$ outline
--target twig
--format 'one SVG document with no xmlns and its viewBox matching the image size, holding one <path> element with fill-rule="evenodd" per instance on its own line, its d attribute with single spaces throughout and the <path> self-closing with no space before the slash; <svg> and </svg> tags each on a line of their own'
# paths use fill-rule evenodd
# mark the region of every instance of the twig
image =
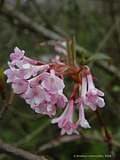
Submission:
<svg viewBox="0 0 120 160">
<path fill-rule="evenodd" d="M 59 137 L 53 140 L 52 140 L 49 142 L 45 144 L 44 144 L 38 148 L 38 151 L 39 153 L 52 148 L 59 146 L 64 143 L 67 143 L 81 139 L 80 138 L 80 136 L 76 135 L 72 135 L 74 136 L 67 136 Z"/>
<path fill-rule="evenodd" d="M 14 144 L 15 147 L 21 147 L 24 143 L 24 145 L 27 144 L 33 140 L 36 136 L 40 134 L 40 132 L 42 132 L 48 125 L 49 124 L 47 120 L 46 124 L 45 122 L 43 126 L 41 126 L 35 130 L 30 134 L 27 135 L 27 136 L 15 143 Z M 1 157 L 0 155 L 0 160 L 1 160 L 6 157 L 6 155 L 2 155 Z"/>
<path fill-rule="evenodd" d="M 45 157 L 36 155 L 22 149 L 18 148 L 15 147 L 9 144 L 5 143 L 1 140 L 0 141 L 0 150 L 4 153 L 5 153 L 15 156 L 23 158 L 27 160 L 47 160 Z"/>
<path fill-rule="evenodd" d="M 87 141 L 85 140 L 90 141 L 95 140 L 100 142 L 104 142 L 102 138 L 102 137 L 99 136 L 95 134 L 90 135 L 86 134 L 82 135 L 77 135 L 67 136 L 59 137 L 53 140 L 52 140 L 49 142 L 45 144 L 43 144 L 43 145 L 39 147 L 38 152 L 39 153 L 40 153 L 47 150 L 52 148 L 57 147 L 64 143 L 69 143 L 75 141 L 81 140 L 82 141 Z M 113 146 L 120 148 L 120 143 L 116 142 L 118 141 L 112 140 L 112 142 L 111 142 Z"/>
<path fill-rule="evenodd" d="M 49 39 L 53 39 L 53 36 L 55 40 L 63 39 L 63 38 L 59 36 L 59 35 L 54 32 L 51 31 L 41 25 L 37 24 L 39 23 L 33 22 L 34 21 L 22 13 L 14 9 L 14 10 L 9 6 L 6 7 L 3 7 L 1 10 L 1 14 L 2 14 L 8 18 L 8 19 L 12 18 L 10 19 L 17 20 L 19 22 L 25 27 L 31 31 L 32 31 L 40 35 L 45 35 L 43 36 Z"/>
</svg>

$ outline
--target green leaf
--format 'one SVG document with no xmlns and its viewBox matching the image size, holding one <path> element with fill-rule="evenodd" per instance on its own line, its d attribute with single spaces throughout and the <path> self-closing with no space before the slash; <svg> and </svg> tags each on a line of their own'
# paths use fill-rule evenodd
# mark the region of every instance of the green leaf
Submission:
<svg viewBox="0 0 120 160">
<path fill-rule="evenodd" d="M 94 62 L 100 60 L 110 60 L 110 57 L 108 55 L 101 53 L 97 53 L 95 54 L 89 58 L 88 57 L 88 62 Z"/>
</svg>

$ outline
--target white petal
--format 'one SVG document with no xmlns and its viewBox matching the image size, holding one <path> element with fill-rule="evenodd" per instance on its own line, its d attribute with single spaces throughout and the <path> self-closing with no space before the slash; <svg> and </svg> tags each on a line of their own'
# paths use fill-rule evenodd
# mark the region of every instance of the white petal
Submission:
<svg viewBox="0 0 120 160">
<path fill-rule="evenodd" d="M 97 105 L 101 108 L 103 108 L 105 106 L 105 102 L 103 98 L 99 97 L 97 99 Z"/>
</svg>

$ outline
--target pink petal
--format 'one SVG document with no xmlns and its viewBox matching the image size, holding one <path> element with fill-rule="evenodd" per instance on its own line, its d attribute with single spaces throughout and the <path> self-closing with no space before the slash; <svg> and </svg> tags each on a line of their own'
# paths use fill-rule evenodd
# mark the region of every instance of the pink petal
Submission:
<svg viewBox="0 0 120 160">
<path fill-rule="evenodd" d="M 24 54 L 24 51 L 20 50 L 17 46 L 14 50 L 14 51 L 15 52 L 10 54 L 10 58 L 12 61 L 17 60 L 21 60 L 19 59 L 23 58 Z"/>
<path fill-rule="evenodd" d="M 42 81 L 41 85 L 47 90 L 51 93 L 62 92 L 65 86 L 63 80 L 58 77 L 52 72 L 50 73 L 48 78 Z"/>
<path fill-rule="evenodd" d="M 16 94 L 20 94 L 24 93 L 27 89 L 28 85 L 28 82 L 24 80 L 18 79 L 16 79 L 15 82 L 12 83 L 12 86 L 13 90 Z"/>
<path fill-rule="evenodd" d="M 81 102 L 79 109 L 79 119 L 77 123 L 78 123 L 79 126 L 79 123 L 81 127 L 86 128 L 90 128 L 90 126 L 88 122 L 85 117 L 84 110 L 83 102 L 82 104 Z"/>
<path fill-rule="evenodd" d="M 15 78 L 15 74 L 14 73 L 11 69 L 8 69 L 4 71 L 4 74 L 7 76 L 8 80 L 7 78 L 7 83 L 12 82 L 13 82 Z"/>
<path fill-rule="evenodd" d="M 35 111 L 35 112 L 46 115 L 50 116 L 50 117 L 56 114 L 56 107 L 52 105 L 50 107 L 50 104 L 45 102 L 41 103 L 40 105 L 36 106 L 32 106 L 32 107 Z"/>
</svg>

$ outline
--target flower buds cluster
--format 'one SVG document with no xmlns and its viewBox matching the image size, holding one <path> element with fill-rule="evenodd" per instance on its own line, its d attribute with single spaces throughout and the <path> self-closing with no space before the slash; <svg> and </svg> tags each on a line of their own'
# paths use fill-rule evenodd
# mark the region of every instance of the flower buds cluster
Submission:
<svg viewBox="0 0 120 160">
<path fill-rule="evenodd" d="M 63 91 L 65 87 L 64 81 L 64 73 L 62 72 L 60 73 L 55 70 L 61 66 L 66 68 L 66 65 L 63 65 L 63 63 L 45 64 L 35 60 L 29 58 L 24 55 L 25 52 L 16 47 L 13 53 L 10 54 L 10 62 L 8 62 L 9 68 L 4 71 L 7 76 L 7 82 L 12 84 L 13 91 L 21 97 L 25 99 L 26 103 L 30 105 L 30 106 L 35 112 L 47 115 L 51 118 L 51 117 L 55 115 L 58 107 L 62 109 L 65 108 L 63 112 L 59 117 L 52 119 L 51 123 L 57 123 L 59 128 L 61 128 L 61 134 L 66 134 L 78 133 L 77 128 L 80 126 L 84 128 L 90 128 L 89 124 L 85 117 L 84 111 L 85 107 L 89 106 L 94 112 L 98 107 L 102 108 L 105 104 L 103 97 L 104 93 L 96 88 L 93 82 L 93 79 L 90 70 L 86 65 L 82 71 L 78 73 L 79 77 L 81 77 L 81 81 L 77 81 L 77 87 L 74 88 L 70 98 L 69 97 L 69 101 L 65 95 L 64 95 Z M 79 115 L 77 120 L 74 120 L 74 115 L 75 109 L 79 109 Z M 73 73 L 69 71 L 68 73 Z M 57 66 L 58 67 L 52 67 Z"/>
</svg>

